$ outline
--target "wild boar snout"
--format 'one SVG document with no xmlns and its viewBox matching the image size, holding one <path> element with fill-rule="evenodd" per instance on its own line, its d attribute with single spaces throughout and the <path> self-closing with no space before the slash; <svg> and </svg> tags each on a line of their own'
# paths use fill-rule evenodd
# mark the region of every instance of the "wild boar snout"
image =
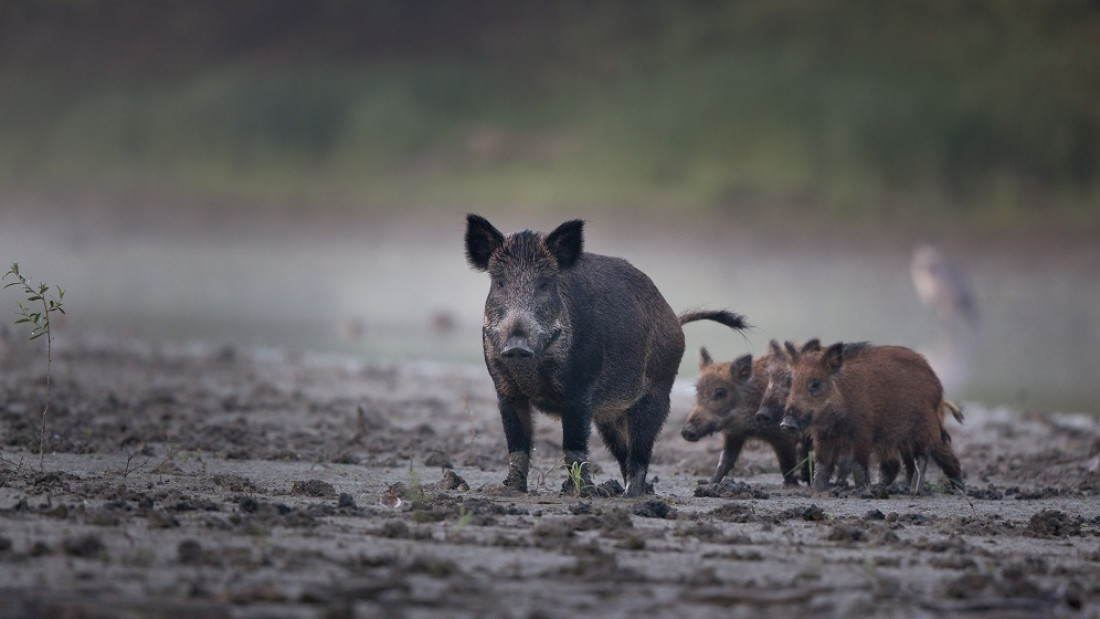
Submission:
<svg viewBox="0 0 1100 619">
<path fill-rule="evenodd" d="M 789 408 L 784 411 L 784 416 L 780 423 L 780 428 L 785 430 L 796 431 L 802 429 L 802 424 L 800 421 L 800 415 L 795 409 Z"/>
<path fill-rule="evenodd" d="M 698 429 L 692 425 L 686 425 L 681 429 L 681 434 L 684 439 L 690 442 L 694 442 L 698 441 L 701 437 Z"/>
<path fill-rule="evenodd" d="M 754 417 L 757 422 L 769 424 L 774 422 L 775 418 L 770 408 L 762 407 L 755 413 Z"/>
<path fill-rule="evenodd" d="M 530 358 L 540 354 L 545 344 L 547 330 L 541 327 L 532 315 L 526 312 L 513 311 L 508 313 L 496 328 L 491 328 L 493 339 L 497 344 L 497 348 L 501 357 L 510 360 L 518 360 Z"/>
<path fill-rule="evenodd" d="M 502 356 L 508 358 L 526 358 L 534 356 L 534 351 L 525 337 L 513 336 L 508 339 L 501 351 Z"/>
</svg>

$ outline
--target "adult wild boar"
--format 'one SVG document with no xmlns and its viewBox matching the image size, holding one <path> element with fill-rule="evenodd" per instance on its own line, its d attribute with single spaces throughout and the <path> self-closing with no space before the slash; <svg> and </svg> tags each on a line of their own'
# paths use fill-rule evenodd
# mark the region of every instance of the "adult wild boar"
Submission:
<svg viewBox="0 0 1100 619">
<path fill-rule="evenodd" d="M 565 467 L 580 466 L 582 488 L 593 492 L 588 463 L 588 442 L 592 423 L 619 464 L 627 496 L 642 495 L 654 442 L 669 412 L 669 394 L 685 347 L 682 324 L 697 320 L 713 320 L 739 330 L 747 326 L 741 315 L 723 311 L 694 312 L 677 317 L 650 279 L 624 260 L 583 251 L 583 221 L 567 221 L 546 235 L 526 230 L 505 236 L 481 216 L 469 214 L 465 237 L 466 255 L 471 268 L 489 273 L 491 283 L 485 306 L 483 337 L 484 359 L 495 386 L 509 454 L 509 469 L 505 486 L 526 492 L 532 436 L 532 407 L 561 418 Z"/>
</svg>

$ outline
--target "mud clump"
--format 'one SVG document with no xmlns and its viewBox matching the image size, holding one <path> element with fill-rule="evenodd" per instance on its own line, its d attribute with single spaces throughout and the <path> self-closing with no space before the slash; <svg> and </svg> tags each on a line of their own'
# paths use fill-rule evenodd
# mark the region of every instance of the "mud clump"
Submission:
<svg viewBox="0 0 1100 619">
<path fill-rule="evenodd" d="M 1025 490 L 1017 490 L 1014 497 L 1018 500 L 1039 500 L 1063 496 L 1064 493 L 1062 489 L 1050 487 Z"/>
<path fill-rule="evenodd" d="M 620 538 L 628 535 L 634 526 L 631 516 L 631 512 L 624 509 L 615 509 L 607 511 L 601 511 L 576 516 L 566 522 L 575 531 L 598 531 L 610 538 Z"/>
<path fill-rule="evenodd" d="M 512 505 L 506 505 L 475 497 L 466 497 L 462 503 L 463 507 L 476 515 L 480 516 L 493 515 L 529 515 L 529 510 Z"/>
<path fill-rule="evenodd" d="M 677 515 L 676 510 L 666 503 L 657 499 L 650 499 L 635 505 L 633 513 L 639 517 L 661 519 L 676 519 Z"/>
<path fill-rule="evenodd" d="M 322 498 L 328 498 L 333 499 L 338 497 L 337 492 L 332 484 L 321 480 L 308 480 L 306 481 L 296 481 L 292 483 L 291 494 Z"/>
<path fill-rule="evenodd" d="M 620 565 L 616 555 L 604 552 L 598 549 L 585 549 L 583 555 L 578 557 L 575 564 L 558 570 L 555 575 L 559 576 L 576 578 L 588 582 L 612 582 L 616 583 L 646 580 L 641 573 L 631 568 Z"/>
<path fill-rule="evenodd" d="M 185 539 L 180 542 L 177 547 L 177 555 L 180 563 L 186 565 L 199 565 L 203 563 L 204 559 L 204 551 L 202 545 L 197 541 L 193 539 Z"/>
<path fill-rule="evenodd" d="M 1080 516 L 1070 516 L 1058 510 L 1044 510 L 1031 517 L 1026 530 L 1028 534 L 1039 537 L 1058 537 L 1076 535 L 1081 535 L 1084 519 Z"/>
<path fill-rule="evenodd" d="M 443 478 L 438 482 L 426 486 L 432 490 L 441 491 L 451 491 L 468 492 L 470 488 L 467 482 L 452 469 L 446 469 L 443 474 Z"/>
<path fill-rule="evenodd" d="M 708 483 L 697 486 L 694 492 L 694 497 L 705 497 L 744 500 L 758 499 L 765 500 L 771 498 L 767 492 L 754 488 L 747 483 L 726 479 L 718 483 Z"/>
<path fill-rule="evenodd" d="M 716 508 L 708 514 L 726 522 L 741 523 L 754 522 L 757 518 L 750 506 L 739 503 L 729 503 Z"/>
<path fill-rule="evenodd" d="M 62 543 L 62 550 L 69 556 L 84 558 L 91 558 L 102 556 L 106 551 L 106 547 L 99 535 L 92 534 L 78 536 L 65 538 Z"/>
<path fill-rule="evenodd" d="M 816 504 L 811 504 L 810 506 L 803 508 L 796 507 L 785 510 L 779 513 L 776 517 L 776 521 L 797 520 L 799 519 L 811 522 L 821 522 L 826 520 L 827 516 L 823 509 Z"/>
<path fill-rule="evenodd" d="M 571 479 L 567 479 L 562 482 L 560 493 L 561 496 L 573 496 L 590 497 L 609 498 L 623 496 L 625 490 L 621 483 L 613 479 L 608 480 L 599 484 L 584 486 L 580 488 L 579 494 L 576 486 Z M 654 494 L 654 486 L 650 483 L 646 481 L 644 494 Z"/>
<path fill-rule="evenodd" d="M 254 493 L 259 492 L 259 488 L 250 480 L 242 476 L 234 474 L 223 473 L 210 476 L 210 481 L 230 492 L 239 493 Z"/>
<path fill-rule="evenodd" d="M 297 527 L 314 527 L 317 523 L 316 515 L 329 515 L 322 512 L 317 514 L 309 510 L 294 508 L 281 503 L 273 503 L 256 499 L 252 497 L 242 497 L 239 502 L 239 513 L 233 514 L 230 518 L 230 522 L 249 532 L 258 533 L 265 528 L 274 526 Z"/>
<path fill-rule="evenodd" d="M 831 529 L 826 539 L 830 541 L 855 542 L 864 541 L 868 539 L 868 535 L 865 530 L 857 526 L 846 524 L 838 524 Z"/>
</svg>

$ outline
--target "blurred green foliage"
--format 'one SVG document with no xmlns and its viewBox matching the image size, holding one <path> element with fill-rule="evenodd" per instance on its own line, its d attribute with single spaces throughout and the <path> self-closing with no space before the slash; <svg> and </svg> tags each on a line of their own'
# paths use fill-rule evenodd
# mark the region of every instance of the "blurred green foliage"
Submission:
<svg viewBox="0 0 1100 619">
<path fill-rule="evenodd" d="M 729 2 L 310 2 L 160 3 L 71 0 L 0 4 L 0 185 L 11 191 L 225 201 L 243 208 L 259 204 L 378 210 L 445 206 L 681 209 L 684 213 L 910 226 L 950 221 L 972 226 L 1097 225 L 1100 219 L 1100 63 L 1100 5 L 1082 0 L 1048 3 L 992 1 L 899 3 L 786 0 L 763 3 Z"/>
</svg>

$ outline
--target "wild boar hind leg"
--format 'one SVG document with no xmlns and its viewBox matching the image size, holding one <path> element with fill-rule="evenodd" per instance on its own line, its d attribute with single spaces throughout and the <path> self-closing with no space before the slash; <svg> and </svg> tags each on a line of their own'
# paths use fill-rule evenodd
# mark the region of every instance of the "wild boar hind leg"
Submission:
<svg viewBox="0 0 1100 619">
<path fill-rule="evenodd" d="M 530 403 L 525 399 L 512 399 L 500 397 L 498 402 L 509 455 L 509 468 L 507 477 L 504 483 L 505 487 L 521 492 L 527 492 L 527 481 L 532 440 L 532 415 Z"/>
<path fill-rule="evenodd" d="M 596 426 L 605 445 L 615 458 L 619 464 L 621 474 L 625 484 L 629 474 L 628 470 L 629 444 L 623 419 L 620 418 L 612 421 L 600 419 L 596 420 Z"/>
<path fill-rule="evenodd" d="M 646 492 L 646 478 L 654 444 L 668 413 L 670 404 L 668 395 L 669 389 L 664 389 L 663 393 L 659 390 L 648 393 L 630 407 L 626 413 L 629 442 L 629 453 L 627 461 L 624 497 L 639 497 Z"/>
</svg>

